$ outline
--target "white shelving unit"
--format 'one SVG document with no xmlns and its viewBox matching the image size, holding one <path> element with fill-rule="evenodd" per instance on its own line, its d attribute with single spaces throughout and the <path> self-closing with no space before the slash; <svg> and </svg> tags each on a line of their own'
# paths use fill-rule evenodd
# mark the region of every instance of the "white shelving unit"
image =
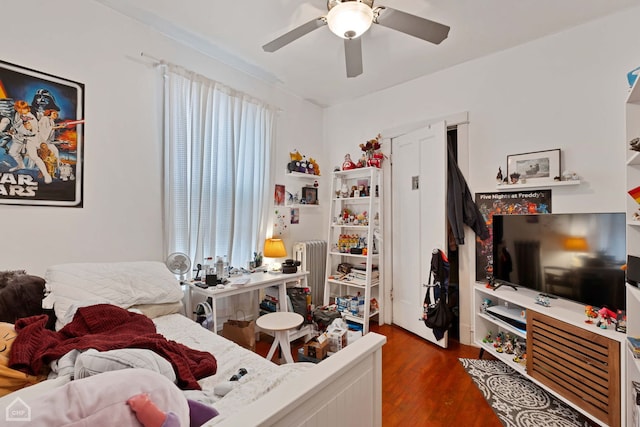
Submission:
<svg viewBox="0 0 640 427">
<path fill-rule="evenodd" d="M 515 355 L 503 352 L 501 353 L 497 352 L 492 342 L 486 342 L 485 339 L 489 333 L 493 341 L 499 333 L 509 334 L 521 341 L 526 343 L 526 330 L 522 330 L 482 309 L 482 304 L 484 300 L 491 301 L 490 306 L 499 307 L 504 307 L 510 309 L 519 309 L 523 311 L 523 306 L 516 303 L 510 293 L 496 292 L 477 284 L 475 288 L 475 302 L 476 306 L 475 325 L 474 331 L 475 335 L 474 339 L 477 346 L 494 356 L 520 373 L 525 374 L 525 364 L 514 361 Z M 518 321 L 526 322 L 526 317 L 521 317 Z"/>
<path fill-rule="evenodd" d="M 333 172 L 331 192 L 327 254 L 327 279 L 325 285 L 325 305 L 336 302 L 344 297 L 362 297 L 364 304 L 356 313 L 348 310 L 342 311 L 343 318 L 352 322 L 362 324 L 363 335 L 369 332 L 369 320 L 378 315 L 378 321 L 382 324 L 383 298 L 383 244 L 377 237 L 383 235 L 383 189 L 382 169 L 369 167 L 350 170 Z M 347 263 L 357 267 L 362 279 L 355 279 L 338 272 L 338 266 L 342 263 Z M 355 252 L 366 251 L 366 253 L 351 253 L 351 247 L 355 248 Z M 346 188 L 347 197 L 342 192 L 342 188 Z M 372 308 L 372 298 L 377 304 Z"/>
<path fill-rule="evenodd" d="M 538 182 L 514 184 L 498 184 L 496 188 L 499 191 L 509 191 L 521 189 L 542 189 L 554 187 L 574 186 L 580 184 L 580 180 L 569 180 L 567 181 L 553 181 L 542 183 Z"/>
<path fill-rule="evenodd" d="M 625 143 L 627 147 L 626 178 L 627 191 L 640 186 L 640 153 L 629 149 L 629 141 L 640 136 L 640 87 L 637 79 L 630 92 L 625 105 L 626 121 L 626 139 Z M 634 411 L 638 413 L 640 409 L 633 400 L 633 381 L 640 382 L 640 359 L 636 359 L 631 351 L 625 343 L 626 367 L 626 374 L 622 371 L 622 377 L 626 387 L 623 404 L 626 404 L 626 419 L 627 425 L 631 425 Z M 640 221 L 634 220 L 634 214 L 639 212 L 640 205 L 631 197 L 627 195 L 626 213 L 627 217 L 626 238 L 627 254 L 633 256 L 640 257 Z M 627 326 L 627 336 L 634 337 L 640 337 L 640 290 L 632 285 L 627 283 L 626 300 Z"/>
</svg>

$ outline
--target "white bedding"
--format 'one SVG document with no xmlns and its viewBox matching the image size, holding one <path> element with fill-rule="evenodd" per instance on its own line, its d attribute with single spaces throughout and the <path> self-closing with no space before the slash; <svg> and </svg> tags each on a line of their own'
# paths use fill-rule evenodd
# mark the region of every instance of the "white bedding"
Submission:
<svg viewBox="0 0 640 427">
<path fill-rule="evenodd" d="M 53 305 L 57 319 L 56 330 L 61 329 L 65 323 L 72 320 L 72 316 L 67 316 L 67 312 L 73 305 L 80 306 L 101 303 L 108 303 L 124 308 L 142 304 L 161 304 L 174 303 L 182 300 L 183 294 L 179 282 L 163 263 L 151 261 L 139 261 L 137 262 L 91 263 L 74 263 L 54 265 L 48 268 L 45 274 L 46 286 L 52 292 L 44 304 Z"/>
<path fill-rule="evenodd" d="M 154 319 L 158 332 L 170 340 L 174 340 L 195 349 L 210 352 L 216 357 L 218 369 L 216 375 L 205 378 L 199 381 L 203 391 L 185 391 L 186 396 L 191 399 L 200 401 L 213 407 L 221 413 L 209 425 L 213 425 L 223 420 L 225 416 L 236 412 L 285 381 L 294 378 L 300 373 L 315 365 L 307 363 L 301 363 L 278 365 L 204 328 L 195 322 L 179 314 L 172 314 Z M 217 396 L 213 393 L 215 385 L 229 380 L 241 368 L 245 368 L 248 373 L 240 378 L 229 393 L 223 397 Z"/>
</svg>

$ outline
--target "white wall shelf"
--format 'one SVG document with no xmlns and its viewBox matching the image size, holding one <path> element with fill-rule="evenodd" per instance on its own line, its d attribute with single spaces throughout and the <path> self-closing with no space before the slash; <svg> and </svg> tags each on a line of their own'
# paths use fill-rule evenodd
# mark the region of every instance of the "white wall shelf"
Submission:
<svg viewBox="0 0 640 427">
<path fill-rule="evenodd" d="M 631 156 L 627 161 L 627 165 L 629 166 L 636 165 L 640 165 L 640 152 L 634 152 Z"/>
<path fill-rule="evenodd" d="M 571 180 L 567 181 L 560 181 L 542 182 L 544 183 L 536 182 L 516 184 L 498 184 L 497 187 L 498 191 L 509 191 L 521 189 L 543 189 L 552 187 L 573 186 L 580 184 L 580 180 Z"/>
<path fill-rule="evenodd" d="M 320 175 L 302 173 L 300 172 L 291 172 L 287 171 L 286 177 L 287 176 L 294 178 L 299 178 L 313 180 L 320 178 Z"/>
</svg>

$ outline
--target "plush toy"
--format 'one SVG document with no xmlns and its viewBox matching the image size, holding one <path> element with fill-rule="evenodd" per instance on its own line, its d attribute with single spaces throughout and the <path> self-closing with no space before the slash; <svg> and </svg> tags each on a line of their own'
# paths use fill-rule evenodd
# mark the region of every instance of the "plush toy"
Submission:
<svg viewBox="0 0 640 427">
<path fill-rule="evenodd" d="M 149 394 L 143 393 L 134 396 L 127 400 L 127 403 L 135 414 L 139 422 L 145 427 L 180 427 L 180 421 L 176 414 L 172 412 L 165 413 L 158 408 L 151 400 Z"/>
<path fill-rule="evenodd" d="M 315 159 L 311 158 L 309 160 L 309 164 L 312 166 L 313 170 L 313 174 L 316 175 L 320 176 L 320 169 Z"/>
<path fill-rule="evenodd" d="M 17 334 L 12 323 L 0 322 L 0 397 L 8 394 L 12 392 L 39 382 L 47 378 L 45 375 L 37 376 L 29 375 L 19 371 L 9 368 L 10 351 Z"/>
<path fill-rule="evenodd" d="M 290 161 L 287 166 L 289 172 L 298 172 L 298 168 L 300 167 L 301 161 L 303 157 L 297 150 L 293 152 L 290 152 Z"/>
</svg>

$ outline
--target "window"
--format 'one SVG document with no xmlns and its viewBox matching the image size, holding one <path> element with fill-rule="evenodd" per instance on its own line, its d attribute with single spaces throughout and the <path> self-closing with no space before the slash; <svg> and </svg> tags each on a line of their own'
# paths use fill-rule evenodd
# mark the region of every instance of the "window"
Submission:
<svg viewBox="0 0 640 427">
<path fill-rule="evenodd" d="M 247 95 L 233 90 L 221 84 L 173 65 L 163 64 L 164 85 L 164 209 L 165 247 L 167 253 L 178 251 L 188 254 L 195 264 L 207 257 L 227 255 L 231 266 L 245 266 L 262 244 L 266 235 L 270 212 L 273 150 L 277 110 Z"/>
</svg>

